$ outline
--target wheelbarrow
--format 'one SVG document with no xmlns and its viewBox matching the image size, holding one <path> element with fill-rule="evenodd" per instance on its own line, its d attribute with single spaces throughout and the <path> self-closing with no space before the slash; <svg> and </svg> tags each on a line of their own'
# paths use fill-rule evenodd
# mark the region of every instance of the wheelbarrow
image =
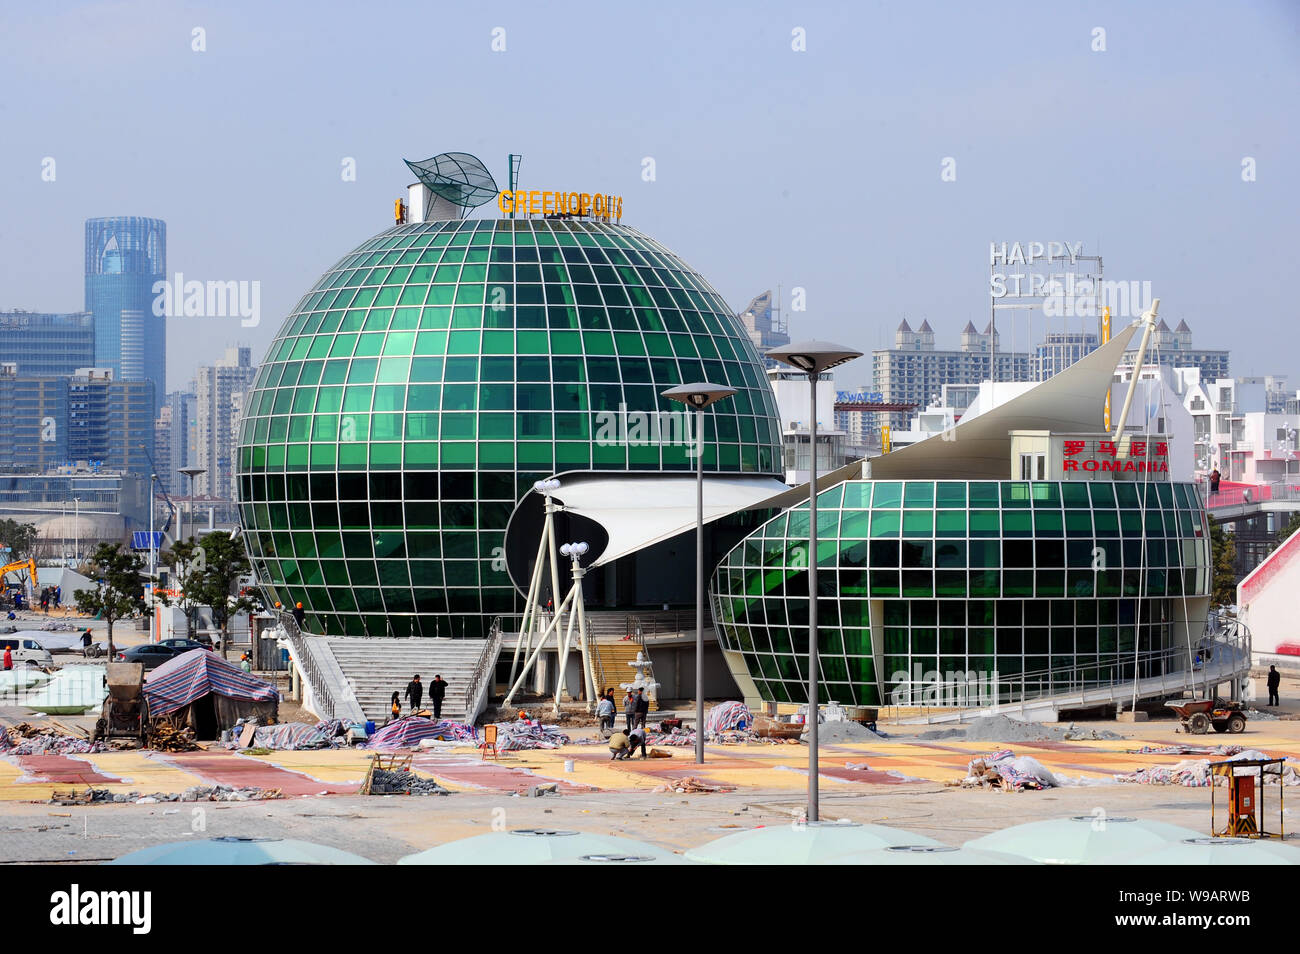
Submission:
<svg viewBox="0 0 1300 954">
<path fill-rule="evenodd" d="M 1181 703 L 1166 703 L 1179 717 L 1184 731 L 1190 734 L 1206 734 L 1212 725 L 1216 732 L 1242 733 L 1246 726 L 1246 718 L 1238 702 L 1218 699 L 1186 700 Z"/>
</svg>

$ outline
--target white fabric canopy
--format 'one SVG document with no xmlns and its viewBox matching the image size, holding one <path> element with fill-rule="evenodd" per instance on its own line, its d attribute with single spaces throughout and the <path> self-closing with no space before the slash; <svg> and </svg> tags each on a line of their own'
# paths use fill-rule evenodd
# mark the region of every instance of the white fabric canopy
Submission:
<svg viewBox="0 0 1300 954">
<path fill-rule="evenodd" d="M 566 510 L 597 522 L 606 530 L 609 540 L 607 548 L 591 566 L 599 566 L 694 528 L 696 520 L 696 476 L 687 474 L 614 476 L 600 475 L 565 476 L 554 495 Z M 709 523 L 736 512 L 757 506 L 791 489 L 772 477 L 705 475 L 704 480 L 704 521 Z"/>
<path fill-rule="evenodd" d="M 1039 430 L 1060 433 L 1096 432 L 1103 429 L 1103 406 L 1118 363 L 1139 325 L 1135 323 L 1117 333 L 1110 341 L 1065 370 L 1016 397 L 976 416 L 962 419 L 947 436 L 937 435 L 894 452 L 870 459 L 870 475 L 874 479 L 1010 479 L 1011 430 Z"/>
</svg>

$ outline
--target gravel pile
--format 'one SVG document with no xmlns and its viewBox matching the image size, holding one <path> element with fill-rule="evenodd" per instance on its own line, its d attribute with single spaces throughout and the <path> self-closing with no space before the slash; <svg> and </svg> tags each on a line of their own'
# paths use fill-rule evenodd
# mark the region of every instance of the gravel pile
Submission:
<svg viewBox="0 0 1300 954">
<path fill-rule="evenodd" d="M 1071 723 L 1068 727 L 1028 722 L 1001 715 L 980 717 L 965 727 L 930 731 L 919 734 L 916 738 L 920 740 L 934 740 L 957 739 L 969 741 L 1006 742 L 1072 741 L 1083 740 L 1116 740 L 1126 738 L 1115 732 L 1104 729 L 1082 729 Z"/>
<path fill-rule="evenodd" d="M 371 794 L 377 795 L 392 794 L 428 795 L 449 795 L 449 791 L 438 784 L 435 780 L 422 777 L 413 772 L 376 769 L 372 775 Z"/>
<path fill-rule="evenodd" d="M 885 737 L 869 729 L 860 723 L 848 721 L 826 722 L 818 725 L 818 747 L 848 742 L 873 741 L 882 741 Z M 805 731 L 803 741 L 807 742 L 807 734 Z"/>
</svg>

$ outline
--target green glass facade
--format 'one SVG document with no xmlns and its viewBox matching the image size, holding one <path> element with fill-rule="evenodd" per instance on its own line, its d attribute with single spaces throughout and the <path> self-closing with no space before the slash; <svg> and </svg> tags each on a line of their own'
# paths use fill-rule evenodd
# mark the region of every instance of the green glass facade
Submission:
<svg viewBox="0 0 1300 954">
<path fill-rule="evenodd" d="M 1210 583 L 1208 526 L 1194 485 L 1162 482 L 850 481 L 819 494 L 818 600 L 822 701 L 871 705 L 898 703 L 900 688 L 915 691 L 925 673 L 997 674 L 996 702 L 1059 691 L 1064 680 L 1078 687 L 1129 681 L 1185 665 L 1173 620 L 1203 618 Z M 739 653 L 764 700 L 807 701 L 808 505 L 769 520 L 725 556 L 712 578 L 713 611 L 723 649 Z"/>
<path fill-rule="evenodd" d="M 286 320 L 260 367 L 241 427 L 238 472 L 241 517 L 256 573 L 271 597 L 287 606 L 303 601 L 311 631 L 353 635 L 481 636 L 495 614 L 517 612 L 522 602 L 505 569 L 504 534 L 511 512 L 537 479 L 567 472 L 691 472 L 696 465 L 685 444 L 601 439 L 600 428 L 613 414 L 681 411 L 658 393 L 680 383 L 706 379 L 736 388 L 738 393 L 705 416 L 704 467 L 709 473 L 780 475 L 780 430 L 773 396 L 756 350 L 725 302 L 703 278 L 664 247 L 630 227 L 591 221 L 547 219 L 470 219 L 399 225 L 362 244 L 323 275 Z"/>
</svg>

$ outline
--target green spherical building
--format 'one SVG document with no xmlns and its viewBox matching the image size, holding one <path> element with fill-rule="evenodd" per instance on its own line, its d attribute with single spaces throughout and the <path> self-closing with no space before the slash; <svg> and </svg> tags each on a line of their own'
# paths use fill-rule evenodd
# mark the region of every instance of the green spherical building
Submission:
<svg viewBox="0 0 1300 954">
<path fill-rule="evenodd" d="M 601 415 L 675 410 L 659 393 L 683 382 L 710 381 L 738 389 L 705 417 L 704 467 L 707 474 L 780 475 L 780 431 L 774 399 L 755 347 L 725 302 L 701 276 L 660 244 L 630 227 L 591 217 L 528 218 L 458 218 L 398 225 L 362 243 L 323 275 L 286 319 L 259 370 L 242 420 L 237 468 L 242 523 L 259 583 L 284 607 L 302 602 L 309 630 L 337 635 L 483 636 L 495 615 L 520 611 L 523 601 L 506 565 L 505 530 L 516 508 L 540 477 L 587 472 L 693 472 L 696 463 L 684 445 L 598 441 Z"/>
</svg>

